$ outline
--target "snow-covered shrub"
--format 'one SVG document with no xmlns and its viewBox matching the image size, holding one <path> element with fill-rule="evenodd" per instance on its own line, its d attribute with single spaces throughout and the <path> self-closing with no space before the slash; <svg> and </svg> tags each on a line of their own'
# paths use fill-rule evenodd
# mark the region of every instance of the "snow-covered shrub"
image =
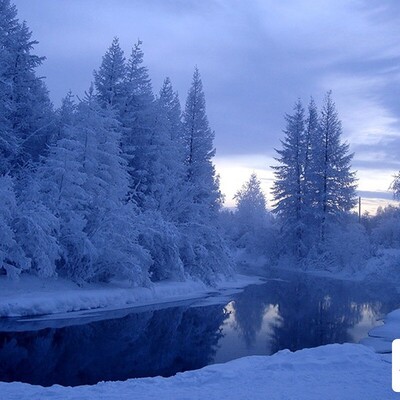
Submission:
<svg viewBox="0 0 400 400">
<path fill-rule="evenodd" d="M 192 223 L 187 223 L 179 226 L 182 236 L 180 252 L 185 271 L 188 275 L 198 278 L 208 284 L 214 284 L 218 279 L 220 275 L 230 276 L 233 271 L 233 260 L 229 249 L 221 233 L 216 227 L 211 224 L 207 225 Z"/>
<path fill-rule="evenodd" d="M 345 271 L 351 273 L 358 271 L 366 266 L 365 264 L 371 255 L 371 248 L 369 239 L 365 229 L 362 225 L 354 222 L 329 224 L 326 233 L 325 241 L 311 251 L 307 260 L 308 267 L 332 271 Z"/>
<path fill-rule="evenodd" d="M 113 278 L 129 280 L 132 285 L 147 285 L 148 281 L 148 271 L 152 261 L 148 252 L 139 244 L 140 227 L 141 222 L 133 209 L 132 205 L 129 203 L 118 208 L 110 209 L 108 212 L 103 214 L 101 223 L 97 224 L 96 229 L 89 237 L 95 249 L 95 256 L 92 262 L 91 270 L 92 272 L 91 277 L 85 280 L 98 281 L 108 281 Z"/>
<path fill-rule="evenodd" d="M 31 260 L 31 271 L 42 277 L 49 277 L 56 276 L 56 262 L 60 257 L 60 247 L 57 239 L 59 231 L 59 220 L 41 202 L 32 200 L 25 199 L 19 206 L 18 214 L 15 220 L 15 232 L 17 240 L 20 244 L 24 251 L 26 256 Z"/>
<path fill-rule="evenodd" d="M 365 273 L 366 279 L 374 282 L 379 281 L 386 281 L 392 284 L 400 284 L 400 249 L 379 249 L 374 256 L 375 257 L 370 258 L 366 264 Z"/>
<path fill-rule="evenodd" d="M 5 271 L 8 276 L 14 278 L 18 276 L 22 271 L 30 268 L 30 260 L 26 257 L 22 248 L 16 239 L 13 226 L 17 211 L 17 207 L 12 178 L 8 175 L 0 176 L 0 261 L 0 272 Z"/>
<path fill-rule="evenodd" d="M 371 219 L 371 239 L 373 244 L 375 248 L 400 248 L 400 207 L 388 206 L 383 209 L 378 209 L 377 215 Z"/>
<path fill-rule="evenodd" d="M 180 233 L 175 225 L 164 220 L 159 212 L 145 212 L 139 216 L 139 244 L 149 252 L 152 260 L 149 272 L 151 281 L 157 281 L 167 279 L 184 280 L 184 270 L 179 251 Z"/>
<path fill-rule="evenodd" d="M 249 179 L 235 195 L 237 209 L 232 211 L 225 210 L 221 212 L 220 219 L 224 232 L 230 243 L 235 248 L 240 250 L 236 253 L 241 256 L 237 261 L 253 261 L 261 257 L 267 262 L 271 262 L 277 258 L 277 231 L 273 216 L 266 210 L 266 200 L 261 188 L 261 183 L 254 172 Z"/>
</svg>

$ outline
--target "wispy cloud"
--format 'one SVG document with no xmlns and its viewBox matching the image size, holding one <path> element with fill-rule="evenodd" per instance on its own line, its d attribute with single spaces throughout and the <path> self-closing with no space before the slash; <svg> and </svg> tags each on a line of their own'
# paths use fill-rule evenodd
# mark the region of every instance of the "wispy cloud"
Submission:
<svg viewBox="0 0 400 400">
<path fill-rule="evenodd" d="M 327 0 L 320 2 L 313 0 L 256 0 L 249 2 L 238 0 L 173 0 L 169 1 L 109 0 L 15 0 L 22 19 L 26 19 L 40 43 L 36 51 L 49 57 L 41 71 L 48 79 L 48 85 L 55 103 L 70 89 L 79 95 L 89 86 L 93 69 L 97 68 L 106 49 L 114 36 L 118 36 L 127 53 L 138 37 L 144 41 L 145 60 L 157 91 L 166 75 L 170 76 L 183 101 L 189 86 L 193 67 L 197 64 L 202 74 L 206 94 L 209 120 L 216 131 L 217 163 L 223 159 L 233 167 L 241 156 L 240 165 L 249 172 L 261 153 L 272 160 L 284 126 L 283 113 L 290 111 L 295 100 L 300 96 L 306 103 L 312 94 L 320 102 L 326 90 L 332 89 L 343 123 L 344 133 L 356 154 L 353 165 L 359 170 L 360 187 L 379 191 L 389 181 L 392 173 L 400 168 L 400 110 L 398 103 L 400 80 L 400 3 L 396 0 Z M 235 171 L 222 166 L 221 181 L 235 181 Z"/>
</svg>

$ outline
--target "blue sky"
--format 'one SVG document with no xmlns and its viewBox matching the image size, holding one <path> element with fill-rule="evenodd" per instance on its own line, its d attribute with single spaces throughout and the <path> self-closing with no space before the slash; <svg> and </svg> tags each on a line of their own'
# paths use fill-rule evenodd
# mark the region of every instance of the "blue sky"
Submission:
<svg viewBox="0 0 400 400">
<path fill-rule="evenodd" d="M 400 108 L 399 104 L 400 74 L 400 2 L 395 0 L 287 0 L 283 1 L 267 0 L 141 0 L 15 0 L 21 19 L 26 19 L 37 41 L 36 53 L 48 57 L 39 73 L 44 75 L 53 100 L 56 105 L 69 89 L 79 96 L 90 85 L 93 70 L 99 66 L 102 56 L 115 35 L 119 37 L 123 48 L 128 53 L 138 38 L 142 39 L 146 62 L 152 78 L 154 90 L 158 91 L 165 76 L 169 76 L 184 103 L 194 66 L 199 66 L 206 94 L 208 114 L 212 128 L 216 130 L 217 168 L 221 175 L 221 186 L 227 197 L 227 204 L 231 204 L 231 197 L 253 170 L 260 174 L 267 194 L 273 176 L 268 166 L 274 163 L 274 147 L 278 147 L 284 125 L 283 114 L 290 111 L 295 100 L 300 97 L 307 103 L 311 95 L 320 103 L 326 91 L 331 89 L 343 124 L 344 138 L 349 141 L 355 154 L 353 165 L 358 172 L 360 190 L 364 197 L 385 199 L 392 175 L 400 168 Z"/>
</svg>

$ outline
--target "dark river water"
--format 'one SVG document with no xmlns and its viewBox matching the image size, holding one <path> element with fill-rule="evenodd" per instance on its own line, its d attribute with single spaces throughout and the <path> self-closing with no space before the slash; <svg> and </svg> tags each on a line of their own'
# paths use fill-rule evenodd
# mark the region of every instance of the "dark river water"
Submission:
<svg viewBox="0 0 400 400">
<path fill-rule="evenodd" d="M 270 355 L 282 349 L 295 350 L 332 343 L 357 342 L 368 334 L 371 328 L 382 323 L 379 319 L 387 313 L 400 306 L 400 299 L 394 288 L 383 286 L 308 276 L 303 274 L 278 274 L 263 284 L 249 286 L 242 292 L 225 299 L 209 298 L 205 300 L 181 302 L 174 305 L 107 312 L 89 312 L 72 319 L 49 319 L 45 318 L 25 319 L 0 319 L 0 381 L 19 381 L 46 386 L 56 384 L 71 386 L 96 383 L 105 380 L 123 380 L 134 377 L 169 376 L 182 371 L 197 369 L 209 364 L 223 362 L 247 355 Z"/>
</svg>

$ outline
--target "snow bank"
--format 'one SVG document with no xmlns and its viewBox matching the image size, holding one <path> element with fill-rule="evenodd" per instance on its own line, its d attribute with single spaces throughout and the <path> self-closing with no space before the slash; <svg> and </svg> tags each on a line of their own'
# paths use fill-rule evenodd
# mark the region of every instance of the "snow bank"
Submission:
<svg viewBox="0 0 400 400">
<path fill-rule="evenodd" d="M 380 356 L 365 346 L 353 344 L 334 344 L 311 349 L 300 350 L 294 353 L 284 350 L 272 356 L 255 356 L 243 358 L 223 364 L 211 365 L 199 370 L 182 373 L 170 378 L 155 378 L 133 379 L 123 382 L 103 382 L 93 386 L 64 387 L 54 386 L 47 388 L 19 383 L 0 383 L 0 392 L 4 400 L 52 399 L 75 400 L 105 399 L 109 400 L 154 399 L 180 399 L 201 400 L 224 399 L 281 400 L 285 399 L 308 400 L 374 400 L 383 399 L 388 400 L 397 398 L 391 387 L 391 366 L 383 361 Z"/>
<path fill-rule="evenodd" d="M 400 336 L 400 309 L 396 309 L 398 310 L 393 311 L 386 316 L 384 320 L 384 324 L 373 329 L 368 333 L 368 337 L 362 340 L 361 343 L 365 345 L 373 348 L 377 353 L 386 354 L 388 355 L 387 360 L 391 362 L 392 342 L 394 339 L 398 339 Z"/>
<path fill-rule="evenodd" d="M 253 283 L 262 283 L 262 278 L 235 275 L 231 281 L 221 281 L 214 289 L 200 282 L 190 281 L 181 282 L 165 281 L 156 283 L 149 288 L 140 287 L 130 288 L 123 282 L 117 282 L 105 284 L 89 284 L 84 287 L 79 287 L 70 281 L 62 279 L 40 279 L 30 276 L 26 276 L 17 281 L 12 281 L 5 277 L 0 277 L 0 317 L 11 317 L 30 316 L 71 312 L 85 310 L 102 309 L 106 310 L 126 308 L 200 298 L 212 295 L 231 293 Z"/>
</svg>

